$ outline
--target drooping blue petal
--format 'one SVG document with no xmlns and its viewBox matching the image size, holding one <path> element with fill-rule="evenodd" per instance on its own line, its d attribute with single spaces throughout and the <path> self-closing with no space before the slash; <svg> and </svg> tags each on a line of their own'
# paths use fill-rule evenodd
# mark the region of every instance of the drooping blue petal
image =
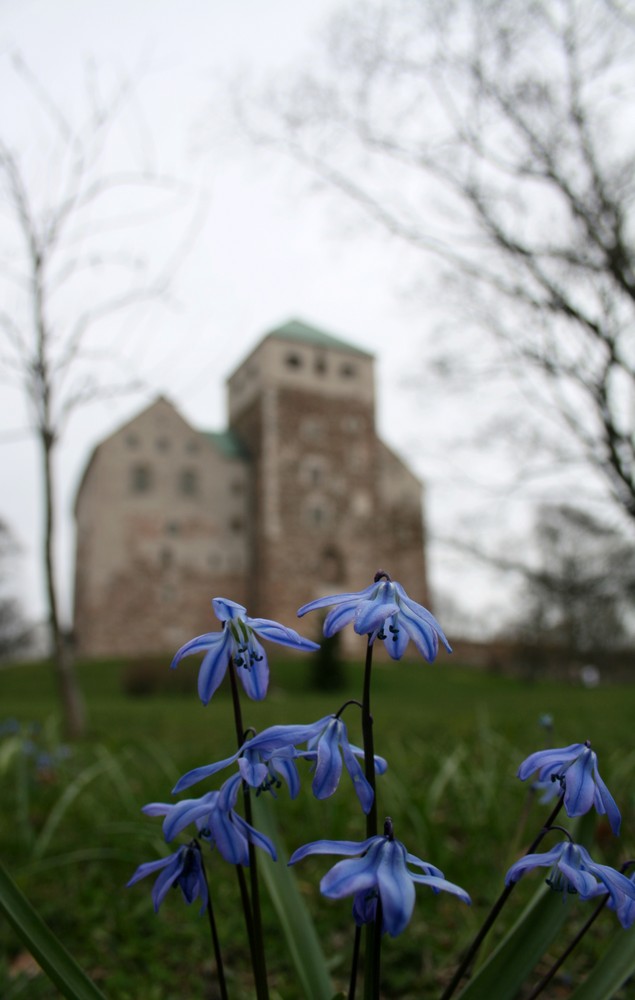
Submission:
<svg viewBox="0 0 635 1000">
<path fill-rule="evenodd" d="M 468 893 L 462 887 L 450 882 L 444 878 L 432 875 L 422 875 L 410 872 L 410 876 L 415 883 L 429 886 L 436 893 L 443 891 L 448 892 L 457 896 L 470 906 L 471 904 L 471 899 Z"/>
<path fill-rule="evenodd" d="M 363 857 L 343 860 L 335 864 L 322 878 L 320 884 L 320 890 L 327 898 L 342 898 L 371 888 L 377 884 L 377 848 L 382 846 L 375 843 Z"/>
<path fill-rule="evenodd" d="M 323 633 L 326 638 L 330 638 L 347 625 L 354 620 L 357 608 L 357 601 L 337 605 L 328 613 L 324 621 L 323 628 Z"/>
<path fill-rule="evenodd" d="M 212 606 L 217 617 L 222 623 L 246 617 L 246 608 L 239 604 L 228 599 L 217 597 L 212 600 Z"/>
<path fill-rule="evenodd" d="M 371 595 L 378 584 L 373 583 L 368 587 L 361 591 L 335 595 L 319 598 L 304 605 L 297 612 L 298 617 L 302 617 L 308 612 L 349 602 L 357 602 L 365 599 Z"/>
<path fill-rule="evenodd" d="M 255 637 L 251 637 L 249 645 L 250 664 L 237 668 L 237 674 L 248 697 L 255 701 L 263 700 L 267 693 L 269 677 L 269 668 L 265 650 Z"/>
<path fill-rule="evenodd" d="M 592 895 L 597 886 L 597 879 L 582 864 L 582 856 L 578 848 L 573 845 L 567 843 L 563 847 L 557 866 L 559 870 L 565 877 L 567 881 L 583 899 Z"/>
<path fill-rule="evenodd" d="M 196 637 L 189 641 L 181 647 L 174 656 L 170 666 L 171 669 L 175 669 L 182 658 L 197 653 L 203 652 L 221 640 L 221 633 L 207 633 Z"/>
<path fill-rule="evenodd" d="M 402 586 L 398 582 L 394 582 L 394 586 L 400 599 L 400 603 L 410 610 L 414 616 L 426 622 L 434 631 L 445 647 L 447 651 L 451 653 L 452 649 L 439 623 L 430 611 L 410 598 Z"/>
<path fill-rule="evenodd" d="M 129 887 L 148 875 L 158 871 L 173 863 L 175 855 L 173 854 L 152 862 L 147 862 L 139 865 L 134 874 L 126 884 L 126 887 Z"/>
<path fill-rule="evenodd" d="M 505 877 L 505 884 L 508 885 L 519 880 L 523 875 L 537 867 L 550 867 L 558 861 L 562 850 L 563 844 L 558 844 L 548 852 L 540 853 L 533 853 L 524 856 L 512 865 L 509 869 Z"/>
<path fill-rule="evenodd" d="M 267 765 L 260 761 L 257 755 L 254 751 L 249 751 L 238 759 L 239 770 L 243 780 L 252 788 L 259 788 L 268 778 L 268 770 Z"/>
<path fill-rule="evenodd" d="M 247 618 L 247 624 L 263 638 L 284 646 L 305 651 L 314 651 L 320 649 L 319 644 L 302 636 L 296 631 L 271 620 L 258 618 Z"/>
<path fill-rule="evenodd" d="M 325 839 L 308 843 L 297 849 L 292 855 L 288 863 L 290 865 L 294 864 L 309 855 L 318 854 L 335 854 L 345 856 L 352 856 L 364 853 L 378 839 L 377 835 L 360 842 L 329 840 Z"/>
<path fill-rule="evenodd" d="M 379 775 L 385 774 L 388 768 L 388 764 L 386 759 L 375 753 L 374 758 L 374 765 L 375 773 Z M 352 744 L 349 744 L 351 751 L 358 757 L 365 758 L 364 749 Z"/>
<path fill-rule="evenodd" d="M 150 816 L 167 815 L 172 810 L 174 803 L 150 803 L 144 806 L 143 806 L 141 811 L 145 814 Z"/>
<path fill-rule="evenodd" d="M 571 817 L 582 816 L 591 809 L 594 803 L 593 761 L 592 752 L 586 747 L 578 758 L 572 762 L 565 772 L 565 788 L 564 803 L 566 812 Z"/>
<path fill-rule="evenodd" d="M 207 905 L 208 893 L 199 846 L 194 843 L 187 846 L 183 846 L 175 853 L 159 860 L 141 865 L 127 884 L 129 886 L 150 874 L 161 871 L 151 891 L 155 910 L 157 912 L 169 890 L 178 884 L 187 903 L 191 903 L 198 895 L 202 901 L 201 913 Z"/>
<path fill-rule="evenodd" d="M 346 768 L 351 779 L 356 793 L 365 814 L 369 814 L 374 798 L 374 793 L 372 787 L 368 781 L 346 738 L 342 738 L 341 743 L 341 748 L 342 754 Z"/>
<path fill-rule="evenodd" d="M 238 751 L 230 757 L 217 762 L 195 768 L 188 772 L 180 778 L 172 790 L 172 794 L 177 794 L 192 785 L 212 776 L 237 760 L 241 751 Z"/>
<path fill-rule="evenodd" d="M 164 839 L 169 842 L 191 823 L 206 819 L 215 806 L 218 792 L 211 792 L 199 798 L 183 800 L 175 804 L 165 818 L 163 826 Z"/>
<path fill-rule="evenodd" d="M 300 780 L 298 771 L 294 756 L 284 756 L 280 754 L 276 754 L 270 758 L 270 764 L 274 771 L 281 776 L 288 786 L 290 797 L 295 800 L 300 790 Z"/>
<path fill-rule="evenodd" d="M 390 621 L 390 625 L 386 624 L 384 628 L 384 645 L 392 659 L 399 660 L 403 655 L 407 647 L 410 636 L 406 628 L 399 626 L 399 615 L 394 615 Z"/>
<path fill-rule="evenodd" d="M 548 775 L 556 772 L 570 763 L 586 748 L 584 743 L 576 743 L 563 748 L 559 748 L 537 751 L 528 756 L 521 764 L 518 770 L 518 776 L 521 780 L 525 780 L 539 770 L 539 778 L 542 779 Z"/>
<path fill-rule="evenodd" d="M 619 835 L 621 824 L 621 815 L 618 807 L 610 792 L 601 777 L 597 768 L 597 761 L 594 765 L 595 793 L 594 804 L 598 813 L 607 815 L 613 834 L 617 836 Z"/>
<path fill-rule="evenodd" d="M 229 812 L 235 807 L 241 783 L 241 775 L 238 773 L 233 775 L 224 782 L 218 792 L 218 799 L 216 805 L 219 810 L 225 812 Z"/>
<path fill-rule="evenodd" d="M 342 760 L 339 750 L 339 720 L 333 718 L 327 725 L 317 743 L 317 762 L 312 787 L 313 793 L 317 799 L 324 799 L 333 794 L 338 786 L 342 770 Z"/>
<path fill-rule="evenodd" d="M 223 858 L 230 863 L 249 866 L 248 842 L 244 833 L 237 824 L 232 822 L 229 813 L 216 808 L 209 816 L 209 827 L 216 846 Z"/>
<path fill-rule="evenodd" d="M 428 621 L 417 617 L 408 609 L 402 608 L 399 617 L 400 623 L 414 643 L 416 647 L 423 657 L 430 662 L 434 660 L 438 651 L 438 635 L 436 630 L 430 625 Z"/>
<path fill-rule="evenodd" d="M 232 652 L 233 644 L 231 634 L 227 629 L 220 633 L 214 634 L 214 642 L 209 644 L 209 648 L 200 665 L 198 677 L 198 693 L 203 704 L 207 705 L 224 678 Z"/>
<path fill-rule="evenodd" d="M 415 892 L 412 877 L 405 865 L 406 850 L 398 840 L 386 840 L 381 849 L 376 872 L 376 879 L 382 906 L 383 928 L 390 936 L 395 937 L 405 929 L 411 917 L 414 906 Z"/>
<path fill-rule="evenodd" d="M 240 815 L 233 813 L 233 821 L 244 837 L 255 845 L 268 852 L 275 862 L 277 859 L 277 853 L 274 845 L 270 839 L 264 834 L 248 824 Z"/>
<path fill-rule="evenodd" d="M 178 879 L 183 867 L 183 858 L 182 849 L 173 856 L 172 864 L 164 869 L 158 877 L 154 884 L 152 891 L 152 897 L 155 912 L 158 912 L 159 908 L 165 897 Z"/>
<path fill-rule="evenodd" d="M 444 880 L 444 873 L 434 865 L 424 861 L 413 854 L 407 853 L 406 856 L 406 861 L 410 864 L 420 867 L 426 876 L 433 876 Z M 413 879 L 415 877 L 412 872 Z"/>
<path fill-rule="evenodd" d="M 399 609 L 397 604 L 392 600 L 386 598 L 384 589 L 372 600 L 361 602 L 358 606 L 355 616 L 354 629 L 357 634 L 366 635 L 380 631 L 388 618 L 398 613 Z"/>
</svg>

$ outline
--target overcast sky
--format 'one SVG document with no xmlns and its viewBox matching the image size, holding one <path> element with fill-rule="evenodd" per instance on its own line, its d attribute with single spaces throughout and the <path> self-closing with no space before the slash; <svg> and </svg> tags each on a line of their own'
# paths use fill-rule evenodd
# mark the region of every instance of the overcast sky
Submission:
<svg viewBox="0 0 635 1000">
<path fill-rule="evenodd" d="M 83 468 L 94 445 L 158 393 L 165 393 L 196 427 L 219 428 L 226 424 L 224 380 L 266 331 L 291 318 L 300 318 L 376 353 L 380 433 L 426 481 L 431 532 L 453 533 L 452 520 L 493 502 L 485 491 L 470 493 L 447 448 L 447 420 L 435 401 L 405 387 L 404 380 L 424 365 L 426 336 L 437 301 L 432 285 L 409 295 L 413 266 L 398 247 L 365 231 L 345 206 L 312 192 L 310 182 L 292 164 L 261 154 L 234 139 L 229 111 L 229 82 L 240 74 L 255 81 L 309 64 L 329 13 L 338 5 L 330 0 L 18 0 L 0 0 L 0 135 L 24 154 L 24 162 L 45 190 L 52 174 L 11 61 L 17 51 L 43 89 L 70 121 L 86 111 L 86 68 L 90 63 L 103 94 L 126 74 L 136 79 L 134 114 L 114 142 L 113 163 L 130 155 L 187 182 L 189 194 L 163 231 L 152 232 L 152 249 L 166 260 L 202 199 L 207 203 L 197 234 L 174 279 L 172 308 L 147 308 L 102 325 L 96 339 L 130 375 L 143 381 L 146 391 L 86 408 L 71 422 L 59 453 L 61 522 L 60 553 L 65 615 L 70 614 L 72 573 L 72 503 Z M 29 615 L 42 616 L 44 603 L 39 551 L 41 500 L 38 458 L 32 439 L 24 431 L 29 420 L 18 392 L 0 385 L 1 445 L 4 488 L 0 497 L 0 515 L 10 526 L 22 548 L 19 591 Z M 433 584 L 455 591 L 459 600 L 476 608 L 473 581 L 433 546 L 430 565 Z M 487 470 L 480 466 L 480 482 L 487 481 Z"/>
</svg>

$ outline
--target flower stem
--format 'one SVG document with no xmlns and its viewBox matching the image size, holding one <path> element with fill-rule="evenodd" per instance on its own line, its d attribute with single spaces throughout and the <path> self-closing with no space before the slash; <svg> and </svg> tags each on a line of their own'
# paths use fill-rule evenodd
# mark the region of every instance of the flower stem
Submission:
<svg viewBox="0 0 635 1000">
<path fill-rule="evenodd" d="M 238 866 L 242 900 L 246 921 L 251 924 L 250 943 L 253 971 L 258 1000 L 268 1000 L 269 995 L 260 902 L 257 857 L 255 847 L 250 841 L 248 846 L 249 858 L 249 872 L 251 895 L 250 900 L 242 868 Z M 237 744 L 239 749 L 244 741 L 244 729 L 235 666 L 232 658 L 229 665 L 229 670 Z M 252 826 L 252 813 L 249 787 L 243 782 L 243 798 L 246 823 Z M 249 911 L 249 921 L 247 917 L 247 906 Z"/>
<path fill-rule="evenodd" d="M 224 972 L 224 967 L 216 923 L 213 910 L 212 899 L 204 863 L 201 854 L 201 866 L 207 887 L 207 910 L 217 969 L 218 981 L 221 1000 L 228 1000 L 228 996 Z"/>
<path fill-rule="evenodd" d="M 493 925 L 515 886 L 514 882 L 505 887 L 490 911 L 479 931 L 465 954 L 452 979 L 441 996 L 441 1000 L 448 1000 L 453 995 L 461 980 L 467 973 L 485 937 Z M 563 796 L 561 795 L 543 827 L 525 852 L 526 855 L 533 853 L 547 833 L 551 830 L 553 823 L 563 805 Z"/>
<path fill-rule="evenodd" d="M 373 644 L 369 635 L 367 646 L 363 686 L 362 709 L 362 727 L 365 776 L 373 791 L 372 803 L 366 819 L 366 837 L 377 836 L 377 812 L 373 730 L 373 720 L 370 708 Z M 364 982 L 364 1000 L 379 1000 L 379 978 L 382 918 L 380 901 L 378 899 L 375 920 L 367 925 L 365 937 Z"/>
<path fill-rule="evenodd" d="M 362 714 L 362 726 L 364 757 L 364 766 L 365 776 L 373 791 L 373 798 L 371 807 L 367 815 L 366 824 L 366 838 L 377 835 L 377 813 L 373 729 L 373 720 L 370 709 L 371 679 L 372 669 L 373 643 L 369 637 L 367 646 L 363 687 Z"/>
<path fill-rule="evenodd" d="M 552 966 L 525 1000 L 535 1000 L 548 984 L 565 961 L 601 913 L 609 899 L 608 892 L 596 908 L 559 958 Z"/>
<path fill-rule="evenodd" d="M 355 1000 L 358 967 L 361 938 L 361 927 L 356 924 L 353 948 L 353 953 L 351 963 L 351 970 L 347 1000 Z"/>
</svg>

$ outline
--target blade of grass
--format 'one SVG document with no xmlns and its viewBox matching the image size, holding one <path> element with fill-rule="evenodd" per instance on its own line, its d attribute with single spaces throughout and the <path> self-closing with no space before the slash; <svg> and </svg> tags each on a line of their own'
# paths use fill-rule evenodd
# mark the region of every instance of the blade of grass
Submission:
<svg viewBox="0 0 635 1000">
<path fill-rule="evenodd" d="M 0 862 L 0 910 L 5 916 L 25 946 L 35 958 L 42 969 L 49 977 L 63 996 L 71 1000 L 106 1000 L 102 993 L 81 969 L 59 940 L 53 933 L 27 899 Z"/>
<path fill-rule="evenodd" d="M 313 923 L 297 887 L 294 875 L 287 865 L 288 855 L 282 843 L 268 802 L 259 796 L 252 804 L 257 827 L 274 841 L 279 859 L 276 863 L 262 851 L 261 869 L 270 897 L 281 924 L 290 954 L 303 987 L 303 995 L 309 1000 L 331 1000 L 334 993 L 319 940 Z"/>
<path fill-rule="evenodd" d="M 635 937 L 632 930 L 626 931 L 617 927 L 613 939 L 596 963 L 585 981 L 571 996 L 571 1000 L 610 1000 L 625 982 L 629 978 L 635 974 Z"/>
</svg>

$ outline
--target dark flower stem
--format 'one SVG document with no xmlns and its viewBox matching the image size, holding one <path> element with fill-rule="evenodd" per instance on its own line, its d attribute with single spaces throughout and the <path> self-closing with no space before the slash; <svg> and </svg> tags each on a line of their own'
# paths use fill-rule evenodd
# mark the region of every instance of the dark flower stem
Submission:
<svg viewBox="0 0 635 1000">
<path fill-rule="evenodd" d="M 358 967 L 359 961 L 359 955 L 361 939 L 361 927 L 356 924 L 351 965 L 351 972 L 347 1000 L 355 1000 Z"/>
<path fill-rule="evenodd" d="M 485 937 L 493 925 L 515 886 L 515 882 L 505 887 L 498 899 L 495 903 L 469 948 L 465 954 L 452 979 L 441 996 L 441 1000 L 448 1000 L 454 993 L 462 979 L 467 973 Z M 550 831 L 563 803 L 563 796 L 561 795 L 542 829 L 525 852 L 526 855 L 533 853 L 546 835 Z"/>
<path fill-rule="evenodd" d="M 362 726 L 365 776 L 373 791 L 373 798 L 371 807 L 367 815 L 366 824 L 366 837 L 377 836 L 377 812 L 374 752 L 373 721 L 370 708 L 371 680 L 372 670 L 373 644 L 369 635 L 367 646 L 363 688 L 362 713 Z"/>
<path fill-rule="evenodd" d="M 601 913 L 609 899 L 608 892 L 596 908 L 559 958 L 552 966 L 525 1000 L 534 1000 L 539 996 L 555 975 L 558 970 L 572 952 Z"/>
<path fill-rule="evenodd" d="M 238 866 L 242 900 L 247 926 L 251 925 L 250 945 L 257 1000 L 268 1000 L 269 996 L 259 891 L 258 867 L 255 847 L 250 841 L 248 846 L 249 858 L 249 871 L 251 894 L 250 901 L 242 868 Z M 245 737 L 235 665 L 232 658 L 229 669 L 237 744 L 238 749 L 242 746 Z M 243 794 L 245 819 L 249 826 L 253 825 L 251 802 L 248 786 L 243 781 Z"/>
<path fill-rule="evenodd" d="M 362 726 L 365 776 L 373 791 L 373 800 L 366 819 L 366 837 L 377 836 L 377 812 L 373 729 L 373 721 L 370 705 L 373 647 L 373 640 L 368 636 L 363 687 L 362 708 Z M 367 925 L 365 938 L 364 987 L 364 1000 L 378 1000 L 380 985 L 379 981 L 382 915 L 380 902 L 378 899 L 375 920 Z"/>
<path fill-rule="evenodd" d="M 201 856 L 201 866 L 204 878 L 207 885 L 207 910 L 217 969 L 218 982 L 221 1000 L 228 1000 L 228 996 L 224 972 L 224 967 L 216 923 L 213 910 L 212 899 L 208 880 L 202 855 Z"/>
</svg>

